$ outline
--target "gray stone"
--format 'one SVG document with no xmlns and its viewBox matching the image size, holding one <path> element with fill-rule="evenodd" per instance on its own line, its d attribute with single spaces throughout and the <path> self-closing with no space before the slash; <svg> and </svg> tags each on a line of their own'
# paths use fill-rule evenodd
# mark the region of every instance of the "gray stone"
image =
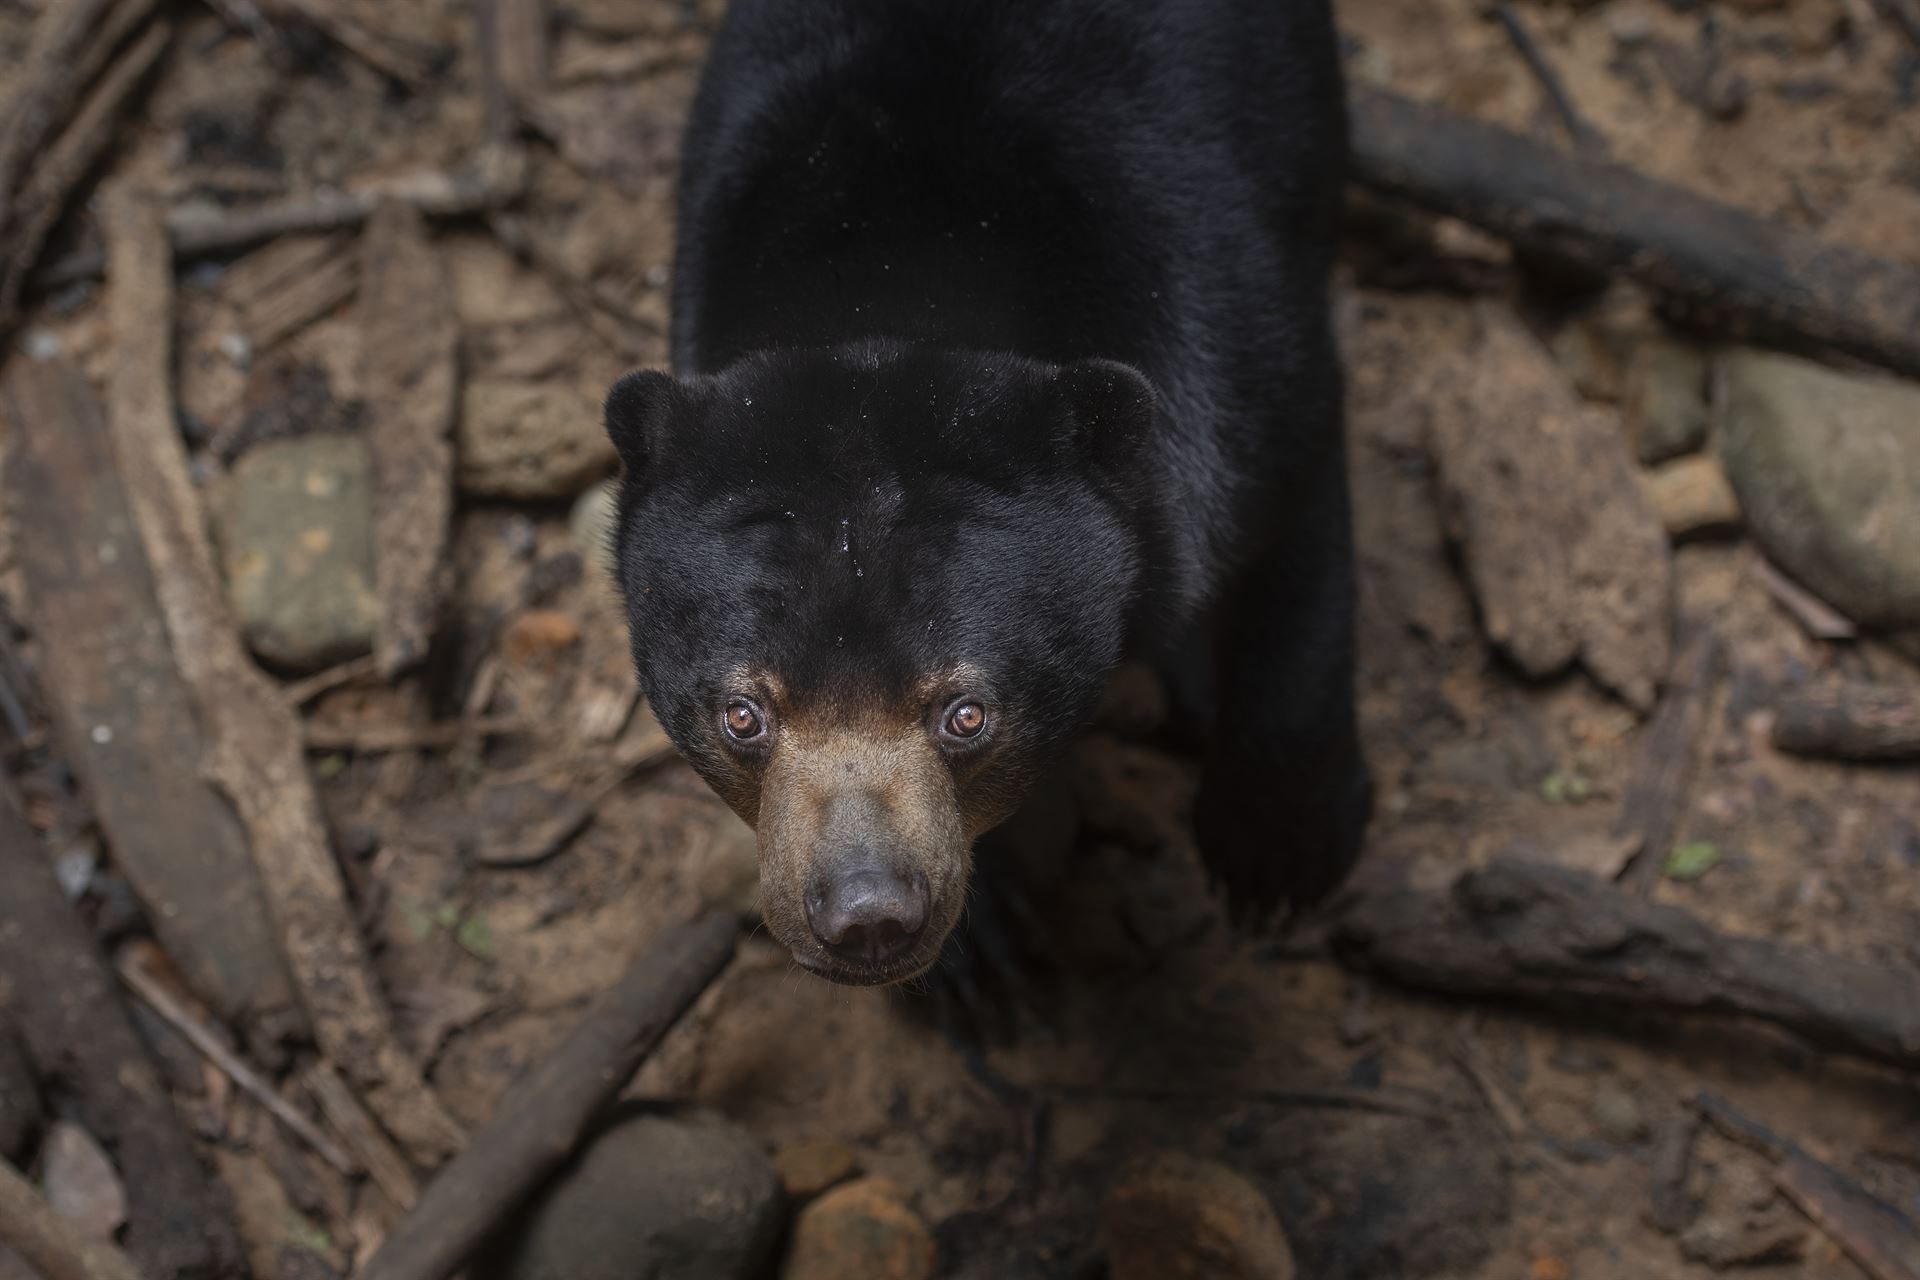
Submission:
<svg viewBox="0 0 1920 1280">
<path fill-rule="evenodd" d="M 754 1137 L 716 1115 L 697 1111 L 671 1112 L 633 1107 L 617 1117 L 539 1195 L 482 1263 L 469 1270 L 473 1280 L 745 1280 L 762 1275 L 781 1230 L 783 1208 L 781 1184 L 772 1164 Z"/>
<path fill-rule="evenodd" d="M 1743 349 L 1722 358 L 1716 406 L 1723 461 L 1752 533 L 1767 553 L 1788 575 L 1861 625 L 1891 629 L 1920 627 L 1920 385 L 1876 375 L 1844 373 L 1793 357 Z"/>
<path fill-rule="evenodd" d="M 1640 1142 L 1648 1136 L 1649 1128 L 1643 1111 L 1637 1099 L 1625 1086 L 1613 1081 L 1603 1081 L 1596 1089 L 1591 1102 L 1591 1111 L 1595 1126 L 1601 1137 L 1617 1145 L 1630 1145 Z"/>
<path fill-rule="evenodd" d="M 1629 361 L 1622 406 L 1623 418 L 1641 464 L 1653 465 L 1699 451 L 1705 445 L 1709 426 L 1707 394 L 1708 359 L 1706 353 L 1696 345 L 1659 338 L 1640 344 Z"/>
<path fill-rule="evenodd" d="M 1123 1170 L 1106 1197 L 1102 1213 L 1102 1233 L 1107 1243 L 1109 1269 L 1113 1280 L 1160 1280 L 1172 1277 L 1211 1277 L 1217 1280 L 1292 1280 L 1296 1273 L 1289 1241 L 1264 1193 L 1238 1173 L 1219 1163 L 1163 1150 L 1134 1160 Z"/>
<path fill-rule="evenodd" d="M 464 385 L 457 436 L 457 477 L 460 490 L 475 496 L 521 500 L 569 499 L 614 468 L 617 455 L 605 431 L 600 404 L 579 387 L 566 381 L 526 382 L 478 379 Z"/>
<path fill-rule="evenodd" d="M 262 659 L 292 672 L 310 671 L 369 653 L 380 612 L 373 586 L 369 457 L 363 440 L 353 435 L 322 434 L 258 444 L 241 458 L 228 479 L 218 519 L 222 562 L 229 596 L 249 645 Z"/>
</svg>

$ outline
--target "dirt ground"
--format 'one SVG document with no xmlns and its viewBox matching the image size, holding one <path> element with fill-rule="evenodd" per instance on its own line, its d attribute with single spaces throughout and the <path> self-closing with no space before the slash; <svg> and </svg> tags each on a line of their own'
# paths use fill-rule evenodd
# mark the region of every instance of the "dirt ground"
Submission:
<svg viewBox="0 0 1920 1280">
<path fill-rule="evenodd" d="M 633 1091 L 690 1097 L 725 1112 L 771 1146 L 829 1136 L 910 1190 L 941 1243 L 943 1276 L 1014 1278 L 1086 1275 L 1108 1175 L 1128 1152 L 1163 1145 L 1221 1159 L 1269 1192 L 1306 1276 L 1678 1280 L 1715 1274 L 1706 1227 L 1668 1235 L 1648 1220 L 1655 1151 L 1703 1089 L 1790 1137 L 1911 1217 L 1920 1217 L 1920 1097 L 1909 1080 L 1754 1027 L 1707 1019 L 1575 1017 L 1411 995 L 1334 964 L 1318 921 L 1272 937 L 1236 937 L 1206 893 L 1183 812 L 1197 767 L 1155 743 L 1155 690 L 1131 679 L 1060 773 L 1062 867 L 1040 890 L 1062 970 L 1035 987 L 1011 1037 L 971 1063 L 915 1010 L 915 992 L 842 990 L 807 977 L 759 936 L 643 1071 Z M 663 758 L 611 789 L 577 838 L 532 867 L 488 866 L 474 851 L 486 828 L 560 795 L 600 790 L 608 717 L 627 748 L 657 734 L 643 706 L 626 725 L 628 670 L 620 611 L 556 498 L 461 501 L 455 532 L 458 624 L 428 677 L 391 686 L 354 682 L 316 697 L 308 718 L 342 737 L 462 712 L 513 720 L 514 730 L 449 749 L 315 751 L 311 761 L 388 998 L 448 1109 L 473 1127 L 654 933 L 706 905 L 752 898 L 752 838 L 681 762 Z M 1438 244 L 1485 267 L 1444 288 L 1402 288 L 1367 245 L 1355 242 L 1337 301 L 1350 376 L 1351 463 L 1362 560 L 1362 719 L 1380 798 L 1358 887 L 1435 887 L 1517 845 L 1560 849 L 1609 828 L 1646 732 L 1645 720 L 1580 673 L 1529 682 L 1489 649 L 1436 504 L 1426 391 L 1471 339 L 1476 305 L 1548 315 L 1498 245 L 1444 226 Z M 1920 49 L 1866 0 L 1602 0 L 1515 5 L 1616 160 L 1760 214 L 1920 265 Z M 1710 623 L 1727 648 L 1675 844 L 1710 842 L 1718 864 L 1654 890 L 1718 928 L 1920 972 L 1920 786 L 1913 771 L 1798 761 L 1767 745 L 1768 697 L 1780 687 L 1833 671 L 1911 686 L 1920 672 L 1878 645 L 1812 640 L 1761 583 L 1752 545 L 1737 536 L 1689 542 L 1674 553 L 1679 616 Z M 525 228 L 637 319 L 641 350 L 615 350 L 482 224 L 454 221 L 435 233 L 455 283 L 464 380 L 542 383 L 592 401 L 632 361 L 663 363 L 674 138 L 717 5 L 553 0 L 547 88 L 532 111 Z M 484 132 L 467 7 L 423 0 L 379 7 L 375 19 L 452 53 L 419 93 L 400 90 L 326 42 L 302 35 L 274 60 L 209 9 L 181 8 L 169 64 L 110 164 L 170 195 L 224 206 L 463 159 Z M 358 377 L 355 309 L 344 304 L 268 349 L 235 358 L 234 264 L 215 259 L 182 275 L 179 378 L 183 417 L 243 453 L 242 423 L 264 434 L 351 419 Z M 1467 0 L 1342 0 L 1351 76 L 1560 143 L 1560 125 L 1503 29 Z M 363 1257 L 391 1208 L 347 1195 L 234 1099 L 214 1099 L 197 1068 L 170 1076 L 207 1142 L 243 1199 L 281 1198 L 334 1272 Z M 1776 1197 L 1758 1156 L 1708 1131 L 1697 1137 L 1690 1185 L 1707 1228 L 1787 1223 L 1777 1276 L 1853 1280 L 1868 1274 Z M 46 298 L 22 341 L 53 342 L 98 375 L 114 362 L 97 287 L 81 283 Z M 0 68 L 20 57 L 35 5 L 0 2 Z M 59 245 L 84 252 L 96 233 L 80 216 Z M 15 574 L 3 581 L 15 616 L 31 616 Z"/>
</svg>

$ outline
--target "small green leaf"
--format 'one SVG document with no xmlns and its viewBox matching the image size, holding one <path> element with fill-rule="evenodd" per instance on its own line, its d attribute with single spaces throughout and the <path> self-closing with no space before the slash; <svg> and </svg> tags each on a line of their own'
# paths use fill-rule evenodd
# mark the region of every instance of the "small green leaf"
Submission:
<svg viewBox="0 0 1920 1280">
<path fill-rule="evenodd" d="M 344 753 L 332 753 L 322 757 L 313 764 L 313 773 L 319 780 L 326 781 L 338 776 L 347 768 L 348 758 Z"/>
<path fill-rule="evenodd" d="M 1704 875 L 1720 861 L 1721 853 L 1717 845 L 1708 841 L 1695 841 L 1682 844 L 1674 848 L 1667 858 L 1664 867 L 1665 873 L 1669 878 L 1679 881 L 1693 881 Z"/>
<path fill-rule="evenodd" d="M 419 902 L 410 897 L 401 896 L 396 899 L 396 906 L 401 913 L 409 933 L 415 941 L 423 941 L 433 932 L 435 925 L 433 917 L 424 910 Z"/>
<path fill-rule="evenodd" d="M 289 1210 L 287 1218 L 286 1231 L 288 1242 L 316 1254 L 328 1254 L 334 1249 L 334 1242 L 330 1234 L 296 1211 Z"/>
<path fill-rule="evenodd" d="M 458 944 L 474 956 L 485 960 L 492 957 L 494 941 L 490 926 L 484 918 L 474 916 L 462 920 L 455 931 L 455 938 Z"/>
<path fill-rule="evenodd" d="M 458 908 L 453 903 L 443 903 L 434 910 L 431 918 L 433 924 L 445 929 L 454 929 L 459 926 L 461 918 Z"/>
<path fill-rule="evenodd" d="M 1592 796 L 1592 785 L 1589 779 L 1577 772 L 1556 770 L 1545 777 L 1540 784 L 1540 793 L 1543 799 L 1554 804 L 1582 804 Z"/>
</svg>

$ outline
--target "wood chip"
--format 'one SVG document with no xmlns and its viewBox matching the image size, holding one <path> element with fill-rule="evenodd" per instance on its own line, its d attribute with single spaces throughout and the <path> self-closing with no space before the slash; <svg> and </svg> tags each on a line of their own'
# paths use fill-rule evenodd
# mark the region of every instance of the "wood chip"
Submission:
<svg viewBox="0 0 1920 1280">
<path fill-rule="evenodd" d="M 1472 349 L 1461 352 L 1435 398 L 1431 433 L 1447 530 L 1462 549 L 1486 636 L 1532 677 L 1549 677 L 1576 660 L 1636 709 L 1649 710 L 1669 660 L 1673 622 L 1672 570 L 1666 536 L 1639 486 L 1625 442 L 1607 414 L 1581 402 L 1548 352 L 1507 311 L 1486 304 L 1477 308 L 1479 339 Z"/>
</svg>

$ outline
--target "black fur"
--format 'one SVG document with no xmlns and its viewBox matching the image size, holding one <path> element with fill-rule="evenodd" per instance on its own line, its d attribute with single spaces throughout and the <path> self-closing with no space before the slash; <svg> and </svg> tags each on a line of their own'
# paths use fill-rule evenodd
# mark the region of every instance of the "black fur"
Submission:
<svg viewBox="0 0 1920 1280">
<path fill-rule="evenodd" d="M 720 787 L 726 747 L 716 731 L 731 672 L 752 664 L 776 667 L 798 696 L 904 698 L 920 673 L 958 659 L 984 671 L 996 714 L 986 785 L 1014 794 L 1088 717 L 1116 661 L 1137 652 L 1162 661 L 1212 726 L 1197 824 L 1205 859 L 1240 915 L 1316 900 L 1337 883 L 1357 852 L 1368 803 L 1352 708 L 1353 574 L 1337 363 L 1326 294 L 1346 145 L 1337 55 L 1327 0 L 735 0 L 712 53 L 685 142 L 674 298 L 674 378 L 636 373 L 609 396 L 609 427 L 627 463 L 617 555 L 646 693 L 677 743 Z"/>
</svg>

